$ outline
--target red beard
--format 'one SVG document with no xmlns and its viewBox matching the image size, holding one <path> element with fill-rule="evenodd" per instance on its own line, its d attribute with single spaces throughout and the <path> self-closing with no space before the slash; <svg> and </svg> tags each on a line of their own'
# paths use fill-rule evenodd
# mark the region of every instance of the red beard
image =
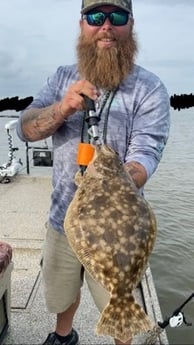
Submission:
<svg viewBox="0 0 194 345">
<path fill-rule="evenodd" d="M 114 38 L 113 36 L 107 33 L 97 37 L 93 37 L 92 39 L 87 39 L 81 32 L 77 45 L 78 67 L 79 72 L 82 78 L 85 78 L 97 87 L 108 90 L 111 90 L 117 87 L 128 75 L 132 71 L 134 63 L 135 58 L 137 53 L 137 43 L 135 38 L 133 32 L 131 32 L 126 40 L 120 41 L 117 40 L 117 44 L 116 47 L 101 49 L 97 48 L 97 40 L 100 38 Z"/>
</svg>

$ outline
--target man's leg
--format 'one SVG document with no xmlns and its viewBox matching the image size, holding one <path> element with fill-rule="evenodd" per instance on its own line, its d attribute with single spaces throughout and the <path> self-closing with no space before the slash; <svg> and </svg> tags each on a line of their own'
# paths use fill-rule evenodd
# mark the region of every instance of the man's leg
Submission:
<svg viewBox="0 0 194 345">
<path fill-rule="evenodd" d="M 60 344 L 78 344 L 78 336 L 76 332 L 72 327 L 73 319 L 75 313 L 79 305 L 80 299 L 80 289 L 82 285 L 82 267 L 69 245 L 66 236 L 57 232 L 49 226 L 48 227 L 47 233 L 43 250 L 42 276 L 44 292 L 47 308 L 49 312 L 57 314 L 56 330 L 52 333 L 50 333 L 44 344 L 53 344 L 51 345 Z"/>
<path fill-rule="evenodd" d="M 66 336 L 67 335 L 71 332 L 73 320 L 74 315 L 79 305 L 80 301 L 80 292 L 75 302 L 65 311 L 57 314 L 57 319 L 56 328 L 55 332 L 60 335 L 62 336 Z"/>
</svg>

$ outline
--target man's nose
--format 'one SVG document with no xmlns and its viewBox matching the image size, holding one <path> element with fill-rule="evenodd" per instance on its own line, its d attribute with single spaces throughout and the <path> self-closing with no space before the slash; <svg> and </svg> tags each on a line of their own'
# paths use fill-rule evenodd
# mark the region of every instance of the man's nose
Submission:
<svg viewBox="0 0 194 345">
<path fill-rule="evenodd" d="M 102 24 L 102 28 L 105 32 L 106 31 L 112 30 L 112 25 L 109 19 L 110 18 L 106 18 L 106 19 L 103 25 Z"/>
</svg>

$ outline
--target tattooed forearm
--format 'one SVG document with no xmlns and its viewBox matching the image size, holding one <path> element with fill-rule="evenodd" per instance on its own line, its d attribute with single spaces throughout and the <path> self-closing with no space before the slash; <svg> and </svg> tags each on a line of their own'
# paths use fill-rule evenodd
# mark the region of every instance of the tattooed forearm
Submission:
<svg viewBox="0 0 194 345">
<path fill-rule="evenodd" d="M 27 110 L 26 111 L 22 116 L 22 130 L 26 139 L 30 141 L 35 141 L 44 139 L 50 136 L 62 125 L 65 120 L 60 111 L 60 107 L 58 103 L 51 105 L 51 106 L 39 109 L 37 108 L 31 108 Z"/>
<path fill-rule="evenodd" d="M 131 161 L 133 162 L 126 163 L 125 166 L 126 171 L 130 174 L 137 188 L 141 188 L 146 182 L 147 178 L 147 174 L 145 169 L 142 164 L 138 163 L 139 162 Z"/>
</svg>

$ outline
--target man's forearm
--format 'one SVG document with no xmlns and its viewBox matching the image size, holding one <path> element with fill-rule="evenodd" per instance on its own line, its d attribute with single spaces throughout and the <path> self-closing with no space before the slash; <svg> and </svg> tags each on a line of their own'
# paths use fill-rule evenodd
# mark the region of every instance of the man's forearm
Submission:
<svg viewBox="0 0 194 345">
<path fill-rule="evenodd" d="M 147 174 L 145 169 L 142 164 L 138 163 L 139 162 L 131 161 L 133 162 L 125 163 L 125 165 L 124 165 L 127 172 L 129 173 L 133 180 L 137 188 L 140 188 L 146 183 L 147 179 Z"/>
<path fill-rule="evenodd" d="M 30 141 L 36 141 L 44 139 L 50 136 L 64 123 L 65 119 L 60 110 L 60 103 L 57 103 L 50 106 L 44 108 L 38 109 L 40 108 L 31 108 L 25 111 L 23 115 L 22 116 L 22 131 L 26 139 Z"/>
<path fill-rule="evenodd" d="M 58 128 L 62 125 L 67 118 L 72 115 L 77 111 L 84 110 L 86 106 L 85 101 L 83 95 L 87 96 L 93 100 L 96 100 L 99 95 L 98 90 L 91 83 L 86 80 L 79 80 L 70 86 L 66 92 L 63 98 L 60 102 L 44 108 L 39 109 L 35 108 L 31 108 L 27 110 L 23 113 L 21 121 L 22 121 L 21 125 L 23 134 L 25 136 L 26 140 L 33 141 L 44 139 L 54 134 Z"/>
</svg>

